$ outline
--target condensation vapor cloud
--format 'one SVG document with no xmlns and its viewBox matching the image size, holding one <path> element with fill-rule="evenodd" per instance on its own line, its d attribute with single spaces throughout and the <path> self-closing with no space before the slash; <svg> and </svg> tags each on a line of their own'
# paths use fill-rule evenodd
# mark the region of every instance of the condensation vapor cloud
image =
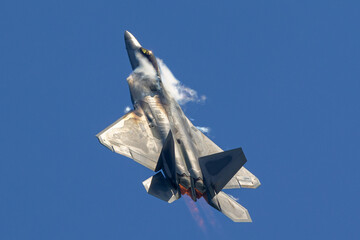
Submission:
<svg viewBox="0 0 360 240">
<path fill-rule="evenodd" d="M 182 84 L 179 80 L 175 78 L 171 71 L 166 65 L 162 59 L 156 58 L 160 69 L 161 78 L 163 83 L 166 90 L 180 105 L 184 105 L 189 102 L 193 102 L 200 103 L 206 101 L 206 96 L 204 95 L 199 96 L 196 90 L 190 88 Z M 152 65 L 147 61 L 140 61 L 140 65 L 134 70 L 134 73 L 139 73 L 149 77 L 155 77 L 156 73 Z M 199 130 L 205 134 L 210 134 L 210 128 L 202 126 L 196 126 Z M 130 106 L 126 106 L 123 113 L 127 113 L 131 110 Z M 143 58 L 142 54 L 137 54 L 137 58 Z"/>
<path fill-rule="evenodd" d="M 174 76 L 170 70 L 161 59 L 157 58 L 157 61 L 159 65 L 161 76 L 161 78 L 165 88 L 169 93 L 180 105 L 184 105 L 188 102 L 203 102 L 207 99 L 205 95 L 203 95 L 199 97 L 196 91 L 184 85 L 177 79 Z"/>
<path fill-rule="evenodd" d="M 130 106 L 126 106 L 124 110 L 124 113 L 128 113 L 130 110 L 131 112 L 131 110 Z"/>
<path fill-rule="evenodd" d="M 210 128 L 208 127 L 196 126 L 196 128 L 200 130 L 202 132 L 206 134 L 210 133 Z"/>
<path fill-rule="evenodd" d="M 134 71 L 134 73 L 140 73 L 151 78 L 155 78 L 157 73 L 156 72 L 154 68 L 150 62 L 146 60 L 144 60 L 144 58 L 141 54 L 137 52 L 136 55 L 137 59 L 143 59 L 139 61 L 139 65 Z"/>
</svg>

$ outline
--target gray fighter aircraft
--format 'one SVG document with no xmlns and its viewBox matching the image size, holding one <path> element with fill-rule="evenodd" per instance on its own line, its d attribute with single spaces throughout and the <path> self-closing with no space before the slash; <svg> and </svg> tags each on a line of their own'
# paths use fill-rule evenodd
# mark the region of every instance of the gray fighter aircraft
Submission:
<svg viewBox="0 0 360 240">
<path fill-rule="evenodd" d="M 239 188 L 257 188 L 260 184 L 259 180 L 243 166 L 247 160 L 241 148 L 224 151 L 194 126 L 185 115 L 179 105 L 164 87 L 160 75 L 160 71 L 154 53 L 142 47 L 132 34 L 125 31 L 125 44 L 133 71 L 127 79 L 130 90 L 134 110 L 129 112 L 102 131 L 97 136 L 101 144 L 107 147 L 112 151 L 130 158 L 157 173 L 144 181 L 143 185 L 148 193 L 160 199 L 170 203 L 178 199 L 186 193 L 194 201 L 202 197 L 213 207 L 224 214 L 235 222 L 251 222 L 250 216 L 246 208 L 237 203 L 233 198 L 223 192 L 222 189 Z"/>
</svg>

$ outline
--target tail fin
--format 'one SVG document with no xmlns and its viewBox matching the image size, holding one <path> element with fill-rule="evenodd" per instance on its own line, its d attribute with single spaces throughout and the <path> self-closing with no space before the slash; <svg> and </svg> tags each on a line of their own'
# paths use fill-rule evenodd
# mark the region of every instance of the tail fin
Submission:
<svg viewBox="0 0 360 240">
<path fill-rule="evenodd" d="M 149 194 L 154 196 L 169 203 L 174 201 L 181 197 L 180 193 L 178 188 L 174 187 L 176 185 L 170 181 L 171 179 L 175 179 L 176 175 L 175 154 L 174 141 L 171 130 L 169 133 L 165 141 L 156 166 L 154 171 L 158 171 L 162 170 L 162 172 L 159 172 L 153 176 L 144 181 L 143 184 L 146 190 Z"/>
<path fill-rule="evenodd" d="M 252 222 L 251 218 L 249 214 L 248 210 L 238 203 L 228 195 L 221 191 L 216 195 L 209 201 L 208 202 L 211 206 L 215 208 L 221 212 L 235 222 Z"/>
<path fill-rule="evenodd" d="M 176 175 L 175 151 L 175 145 L 173 137 L 171 130 L 170 130 L 166 139 L 163 145 L 163 147 L 160 154 L 155 171 L 158 171 L 162 169 L 165 175 L 165 177 L 170 179 L 172 178 L 174 179 Z"/>
<path fill-rule="evenodd" d="M 208 189 L 212 192 L 211 189 L 218 193 L 219 193 L 230 180 L 239 170 L 247 161 L 245 156 L 241 148 L 235 149 L 210 155 L 199 158 L 199 162 L 204 178 L 204 182 Z"/>
</svg>

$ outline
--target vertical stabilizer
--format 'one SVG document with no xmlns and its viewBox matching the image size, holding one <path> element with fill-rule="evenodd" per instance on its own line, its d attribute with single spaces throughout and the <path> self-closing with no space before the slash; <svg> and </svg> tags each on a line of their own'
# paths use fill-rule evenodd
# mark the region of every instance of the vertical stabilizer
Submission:
<svg viewBox="0 0 360 240">
<path fill-rule="evenodd" d="M 163 170 L 165 177 L 171 179 L 175 179 L 176 175 L 176 171 L 175 152 L 175 145 L 172 133 L 170 130 L 165 141 L 159 157 L 155 171 Z"/>
<path fill-rule="evenodd" d="M 214 193 L 212 192 L 219 193 L 230 180 L 247 161 L 245 156 L 241 148 L 235 149 L 210 155 L 199 158 L 199 162 L 203 175 L 205 184 L 211 195 Z"/>
</svg>

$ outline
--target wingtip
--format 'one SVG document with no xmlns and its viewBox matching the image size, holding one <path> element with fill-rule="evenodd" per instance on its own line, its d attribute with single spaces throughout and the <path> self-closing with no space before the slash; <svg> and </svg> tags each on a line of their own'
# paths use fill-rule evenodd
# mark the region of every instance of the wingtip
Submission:
<svg viewBox="0 0 360 240">
<path fill-rule="evenodd" d="M 246 216 L 246 218 L 236 219 L 231 219 L 235 222 L 247 222 L 251 223 L 252 221 L 251 217 L 247 209 L 244 209 L 244 212 Z"/>
<path fill-rule="evenodd" d="M 218 201 L 220 208 L 219 212 L 220 211 L 234 222 L 252 222 L 252 220 L 248 211 L 248 210 L 233 199 L 228 195 L 221 191 L 217 196 L 216 194 L 216 200 Z"/>
<path fill-rule="evenodd" d="M 255 179 L 253 179 L 252 183 L 253 181 L 253 185 L 250 187 L 253 189 L 255 189 L 259 187 L 260 185 L 261 187 L 261 183 L 259 179 L 255 177 Z"/>
</svg>

